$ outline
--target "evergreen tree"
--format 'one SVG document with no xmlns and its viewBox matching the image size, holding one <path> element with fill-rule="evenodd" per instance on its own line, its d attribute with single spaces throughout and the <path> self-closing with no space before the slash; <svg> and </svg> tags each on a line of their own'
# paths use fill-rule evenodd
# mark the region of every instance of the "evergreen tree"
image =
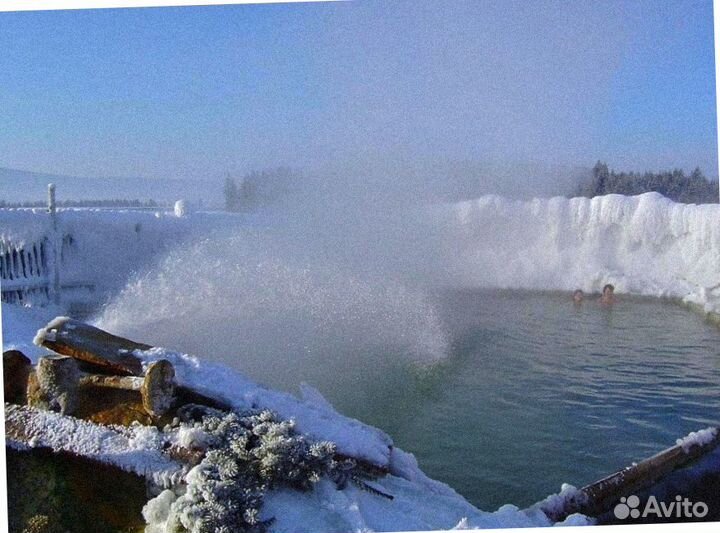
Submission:
<svg viewBox="0 0 720 533">
<path fill-rule="evenodd" d="M 594 187 L 593 196 L 599 195 L 603 195 L 608 193 L 607 188 L 609 177 L 609 173 L 608 168 L 606 164 L 598 161 L 593 169 L 593 179 Z"/>
<path fill-rule="evenodd" d="M 698 167 L 687 177 L 681 169 L 657 173 L 645 172 L 645 174 L 610 171 L 605 163 L 598 161 L 592 170 L 592 176 L 589 182 L 578 189 L 579 195 L 590 197 L 614 193 L 626 195 L 635 195 L 652 191 L 657 192 L 677 202 L 690 203 L 718 203 L 718 185 L 706 179 Z"/>
<path fill-rule="evenodd" d="M 226 210 L 232 212 L 237 210 L 238 204 L 238 193 L 237 186 L 233 178 L 228 176 L 225 181 L 224 190 L 225 206 Z"/>
</svg>

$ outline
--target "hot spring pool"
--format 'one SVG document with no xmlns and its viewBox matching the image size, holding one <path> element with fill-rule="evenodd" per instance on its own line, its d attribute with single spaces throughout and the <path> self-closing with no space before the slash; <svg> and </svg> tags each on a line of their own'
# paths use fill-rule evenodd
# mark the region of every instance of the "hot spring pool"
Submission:
<svg viewBox="0 0 720 533">
<path fill-rule="evenodd" d="M 295 393 L 303 380 L 316 388 L 342 413 L 385 430 L 402 449 L 414 453 L 426 474 L 450 485 L 478 507 L 489 511 L 509 502 L 524 507 L 558 491 L 563 482 L 580 487 L 672 445 L 677 438 L 720 421 L 720 331 L 701 317 L 678 305 L 656 299 L 621 296 L 613 308 L 604 308 L 592 297 L 577 308 L 568 293 L 472 290 L 425 295 L 402 289 L 391 283 L 365 285 L 349 282 L 346 277 L 297 275 L 291 269 L 246 271 L 226 279 L 206 298 L 184 298 L 208 287 L 180 291 L 166 280 L 196 280 L 172 269 L 169 275 L 139 285 L 106 309 L 99 326 L 121 335 L 226 363 L 258 382 Z M 172 261 L 173 268 L 184 267 L 188 262 Z"/>
<path fill-rule="evenodd" d="M 531 504 L 556 491 L 564 481 L 580 487 L 673 444 L 676 438 L 719 421 L 714 417 L 720 407 L 720 332 L 701 317 L 675 304 L 649 299 L 622 297 L 612 309 L 603 308 L 592 298 L 580 307 L 573 306 L 569 295 L 505 291 L 464 291 L 443 296 L 443 316 L 450 328 L 451 348 L 447 360 L 426 369 L 401 364 L 375 372 L 352 372 L 356 380 L 341 390 L 322 390 L 340 411 L 386 430 L 400 447 L 415 454 L 427 475 L 449 484 L 479 508 L 490 510 L 509 502 L 522 507 Z"/>
</svg>

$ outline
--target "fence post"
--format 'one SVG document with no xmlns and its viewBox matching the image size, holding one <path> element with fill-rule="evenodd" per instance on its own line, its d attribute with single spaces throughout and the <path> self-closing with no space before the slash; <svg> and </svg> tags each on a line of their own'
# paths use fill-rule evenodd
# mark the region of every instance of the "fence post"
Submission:
<svg viewBox="0 0 720 533">
<path fill-rule="evenodd" d="M 48 211 L 50 215 L 52 228 L 51 240 L 52 250 L 53 278 L 52 283 L 53 301 L 56 305 L 60 305 L 60 261 L 59 246 L 63 246 L 61 242 L 59 243 L 57 218 L 55 192 L 55 184 L 48 184 Z"/>
</svg>

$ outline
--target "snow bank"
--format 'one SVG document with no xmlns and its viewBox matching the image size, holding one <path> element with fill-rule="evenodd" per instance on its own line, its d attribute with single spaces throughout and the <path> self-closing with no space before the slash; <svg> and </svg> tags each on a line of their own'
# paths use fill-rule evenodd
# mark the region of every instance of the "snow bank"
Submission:
<svg viewBox="0 0 720 533">
<path fill-rule="evenodd" d="M 224 366 L 200 361 L 190 356 L 156 348 L 134 352 L 148 363 L 159 358 L 167 358 L 175 365 L 177 381 L 196 387 L 202 392 L 219 395 L 240 409 L 263 407 L 273 409 L 284 418 L 295 418 L 296 429 L 318 440 L 336 441 L 338 451 L 388 466 L 390 473 L 369 483 L 373 487 L 394 497 L 392 501 L 349 484 L 341 491 L 330 480 L 323 480 L 310 493 L 285 489 L 269 492 L 262 510 L 262 519 L 273 517 L 272 533 L 336 531 L 397 531 L 449 529 L 459 524 L 467 528 L 497 528 L 551 526 L 553 522 L 538 505 L 523 510 L 508 504 L 493 512 L 484 512 L 474 507 L 447 485 L 429 478 L 421 471 L 414 456 L 397 448 L 390 448 L 391 439 L 381 431 L 341 415 L 317 391 L 306 385 L 302 387 L 302 401 L 288 394 L 263 388 Z M 135 426 L 121 432 L 50 412 L 35 412 L 26 422 L 25 432 L 32 447 L 47 447 L 57 451 L 67 451 L 112 464 L 125 470 L 149 476 L 159 486 L 168 487 L 184 474 L 182 468 L 162 453 L 162 438 L 154 428 Z M 145 515 L 149 522 L 148 531 L 162 532 L 167 507 L 175 497 L 169 492 L 163 492 L 158 500 L 151 500 L 146 508 Z M 15 323 L 29 319 L 28 330 L 38 329 L 36 310 L 14 306 L 4 306 L 5 317 Z M 201 437 L 190 429 L 174 436 L 172 441 L 190 446 Z M 582 525 L 591 523 L 585 516 L 573 515 L 561 524 Z M 23 417 L 23 407 L 12 406 L 10 415 Z M 22 446 L 10 438 L 10 445 Z"/>
<path fill-rule="evenodd" d="M 720 312 L 720 205 L 677 204 L 655 192 L 632 197 L 614 195 L 592 198 L 558 198 L 515 201 L 495 196 L 485 196 L 475 200 L 437 207 L 434 211 L 434 221 L 441 240 L 448 273 L 454 283 L 466 286 L 552 290 L 572 290 L 599 291 L 605 283 L 614 283 L 618 292 L 677 298 L 701 305 L 705 311 Z"/>
<path fill-rule="evenodd" d="M 469 201 L 432 207 L 422 217 L 423 223 L 413 240 L 423 252 L 414 262 L 425 262 L 424 268 L 442 284 L 483 287 L 597 291 L 606 283 L 613 283 L 619 292 L 679 298 L 708 312 L 720 312 L 720 205 L 677 204 L 655 192 L 632 197 L 613 195 L 593 198 L 513 200 L 491 195 Z M 63 269 L 64 281 L 92 282 L 102 289 L 124 285 L 131 273 L 141 271 L 172 245 L 208 237 L 214 231 L 249 223 L 242 216 L 225 213 L 195 213 L 180 217 L 167 213 L 125 210 L 60 209 L 58 213 L 60 233 L 67 237 L 63 250 L 67 265 Z M 0 209 L 0 244 L 36 242 L 49 233 L 50 218 L 44 209 Z"/>
<path fill-rule="evenodd" d="M 47 213 L 47 209 L 0 209 L 0 249 L 7 247 L 11 244 L 20 247 L 27 243 L 33 243 L 41 240 L 48 234 L 50 227 L 50 218 Z"/>
<path fill-rule="evenodd" d="M 39 411 L 22 406 L 5 404 L 5 417 L 13 422 L 6 436 L 8 445 L 21 449 L 27 446 L 21 442 L 28 442 L 31 448 L 49 448 L 57 452 L 62 451 L 116 466 L 123 470 L 147 477 L 160 486 L 178 482 L 184 473 L 182 467 L 163 454 L 159 442 L 159 431 L 153 427 L 136 425 L 123 429 L 124 433 L 75 418 L 47 411 Z M 20 440 L 13 439 L 13 427 L 20 427 L 24 438 Z"/>
<path fill-rule="evenodd" d="M 303 401 L 289 394 L 264 388 L 223 365 L 197 361 L 195 357 L 158 348 L 133 352 L 147 364 L 158 359 L 167 359 L 173 363 L 179 383 L 191 386 L 204 393 L 223 398 L 239 410 L 265 408 L 275 411 L 283 418 L 296 420 L 296 430 L 316 440 L 330 440 L 336 444 L 338 452 L 389 467 L 390 473 L 372 482 L 373 487 L 393 496 L 393 501 L 380 497 L 350 484 L 341 491 L 329 480 L 321 481 L 312 492 L 306 493 L 285 489 L 268 493 L 262 511 L 262 519 L 275 518 L 271 530 L 275 533 L 334 531 L 366 532 L 371 531 L 428 530 L 449 529 L 462 521 L 468 528 L 499 528 L 551 526 L 553 522 L 540 504 L 524 510 L 512 505 L 506 505 L 494 512 L 484 512 L 474 507 L 447 485 L 429 478 L 421 471 L 414 456 L 392 446 L 392 440 L 382 431 L 341 415 L 312 387 L 305 385 L 301 388 Z M 588 525 L 593 521 L 581 515 L 573 515 L 561 524 Z M 154 503 L 147 511 L 148 518 L 156 517 L 160 523 L 166 515 L 158 512 Z M 566 498 L 570 488 L 564 486 L 555 500 Z M 195 436 L 182 434 L 177 439 L 191 440 Z M 163 530 L 150 527 L 154 532 Z"/>
<path fill-rule="evenodd" d="M 541 511 L 523 511 L 512 505 L 505 505 L 493 513 L 480 511 L 456 495 L 431 492 L 404 479 L 389 475 L 372 484 L 395 498 L 391 501 L 371 494 L 351 485 L 339 492 L 331 482 L 323 479 L 311 493 L 298 493 L 287 490 L 273 492 L 267 495 L 263 509 L 262 518 L 275 517 L 271 530 L 275 533 L 311 533 L 321 531 L 344 531 L 353 532 L 388 531 L 448 530 L 460 524 L 469 529 L 540 527 L 553 525 Z M 590 525 L 586 518 L 572 525 Z"/>
</svg>

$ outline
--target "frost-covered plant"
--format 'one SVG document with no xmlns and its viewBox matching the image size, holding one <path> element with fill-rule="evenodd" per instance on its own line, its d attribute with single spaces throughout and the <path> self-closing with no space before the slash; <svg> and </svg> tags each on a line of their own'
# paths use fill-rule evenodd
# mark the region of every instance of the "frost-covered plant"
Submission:
<svg viewBox="0 0 720 533">
<path fill-rule="evenodd" d="M 348 465 L 334 460 L 335 446 L 332 442 L 312 442 L 294 431 L 294 422 L 280 419 L 269 410 L 241 415 L 236 413 L 222 414 L 218 412 L 206 415 L 198 425 L 182 424 L 180 431 L 192 429 L 195 441 L 202 441 L 207 450 L 202 461 L 190 470 L 186 477 L 187 489 L 170 505 L 165 531 L 187 531 L 195 533 L 263 532 L 270 522 L 260 520 L 260 511 L 265 493 L 273 488 L 287 486 L 306 491 L 324 475 L 331 475 L 335 470 Z"/>
</svg>

